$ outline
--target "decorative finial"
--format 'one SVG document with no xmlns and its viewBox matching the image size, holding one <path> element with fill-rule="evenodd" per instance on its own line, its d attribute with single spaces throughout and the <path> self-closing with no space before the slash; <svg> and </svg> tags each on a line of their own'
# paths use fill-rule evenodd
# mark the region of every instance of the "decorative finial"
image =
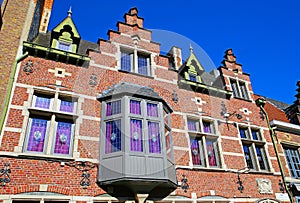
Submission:
<svg viewBox="0 0 300 203">
<path fill-rule="evenodd" d="M 193 48 L 191 44 L 190 45 L 190 49 L 189 47 L 190 53 L 191 55 L 193 52 Z"/>
<path fill-rule="evenodd" d="M 71 17 L 72 13 L 72 7 L 70 6 L 68 13 L 68 17 Z"/>
</svg>

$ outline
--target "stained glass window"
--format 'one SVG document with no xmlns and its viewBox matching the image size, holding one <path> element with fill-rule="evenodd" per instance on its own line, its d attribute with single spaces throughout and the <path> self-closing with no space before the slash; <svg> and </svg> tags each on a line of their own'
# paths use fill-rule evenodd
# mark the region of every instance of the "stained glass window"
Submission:
<svg viewBox="0 0 300 203">
<path fill-rule="evenodd" d="M 48 120 L 35 118 L 31 118 L 31 123 L 29 137 L 27 147 L 27 151 L 39 152 L 43 152 L 44 150 L 45 139 L 46 135 L 47 127 Z"/>
<path fill-rule="evenodd" d="M 136 114 L 140 115 L 141 113 L 141 102 L 139 101 L 134 100 L 130 100 L 130 113 L 135 114 Z"/>
<path fill-rule="evenodd" d="M 121 121 L 120 119 L 118 120 L 110 121 L 106 122 L 106 138 L 105 149 L 105 153 L 110 153 L 114 152 L 121 151 Z"/>
<path fill-rule="evenodd" d="M 159 130 L 159 123 L 153 122 L 148 122 L 148 130 L 149 148 L 149 152 L 152 153 L 161 153 L 160 135 Z"/>
<path fill-rule="evenodd" d="M 147 116 L 156 117 L 158 117 L 158 108 L 157 104 L 149 103 L 147 103 Z"/>
<path fill-rule="evenodd" d="M 49 109 L 50 107 L 51 101 L 51 97 L 50 97 L 46 95 L 37 95 L 36 94 L 35 99 L 34 107 L 46 109 Z"/>
<path fill-rule="evenodd" d="M 74 110 L 74 102 L 73 102 L 70 100 L 64 99 L 66 98 L 61 98 L 60 101 L 60 111 L 72 113 Z"/>
<path fill-rule="evenodd" d="M 64 122 L 58 122 L 57 125 L 55 142 L 54 151 L 55 154 L 69 154 L 70 152 L 70 147 L 72 131 L 72 123 Z"/>
<path fill-rule="evenodd" d="M 109 102 L 107 103 L 106 108 L 106 116 L 109 116 L 119 114 L 121 113 L 121 100 L 116 100 L 118 101 Z"/>
<path fill-rule="evenodd" d="M 203 164 L 200 158 L 200 151 L 199 144 L 199 140 L 195 138 L 191 138 L 190 141 L 191 149 L 192 161 L 194 165 L 203 165 Z"/>
<path fill-rule="evenodd" d="M 210 140 L 206 140 L 206 146 L 208 158 L 209 165 L 212 166 L 217 166 L 217 161 L 215 149 L 214 145 L 214 141 Z"/>
<path fill-rule="evenodd" d="M 143 150 L 143 143 L 142 126 L 142 120 L 131 119 L 130 122 L 130 147 L 131 151 L 135 151 L 142 152 Z"/>
</svg>

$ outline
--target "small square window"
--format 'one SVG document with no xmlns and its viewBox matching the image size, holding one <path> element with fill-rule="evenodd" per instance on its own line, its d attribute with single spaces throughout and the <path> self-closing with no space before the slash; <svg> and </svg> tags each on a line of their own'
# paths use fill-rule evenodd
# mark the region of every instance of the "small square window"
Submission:
<svg viewBox="0 0 300 203">
<path fill-rule="evenodd" d="M 189 132 L 190 131 L 195 131 L 199 132 L 200 131 L 199 128 L 199 121 L 197 120 L 188 119 L 187 122 Z"/>
<path fill-rule="evenodd" d="M 60 97 L 59 99 L 60 103 L 59 107 L 59 111 L 65 112 L 72 113 L 75 111 L 75 106 L 76 102 L 73 101 L 72 98 L 66 98 Z"/>
<path fill-rule="evenodd" d="M 57 48 L 64 51 L 71 51 L 72 44 L 69 44 L 64 42 L 58 41 L 58 45 Z"/>
<path fill-rule="evenodd" d="M 49 95 L 37 93 L 35 93 L 33 99 L 33 107 L 47 109 L 51 109 L 52 107 L 52 101 L 54 97 L 53 95 Z"/>
<path fill-rule="evenodd" d="M 241 128 L 239 129 L 240 137 L 244 139 L 248 139 L 249 137 L 249 133 L 248 128 Z"/>
<path fill-rule="evenodd" d="M 158 117 L 158 108 L 157 104 L 149 103 L 147 103 L 147 116 L 154 117 Z"/>
<path fill-rule="evenodd" d="M 135 114 L 141 115 L 141 102 L 136 100 L 130 100 L 130 113 Z"/>
<path fill-rule="evenodd" d="M 214 133 L 213 123 L 208 121 L 204 121 L 202 122 L 203 126 L 203 132 L 206 133 Z"/>
<path fill-rule="evenodd" d="M 106 116 L 110 116 L 118 114 L 122 113 L 121 112 L 121 100 L 117 100 L 117 101 L 108 102 L 106 105 Z"/>
<path fill-rule="evenodd" d="M 255 129 L 251 129 L 252 139 L 255 140 L 261 140 L 260 131 Z"/>
<path fill-rule="evenodd" d="M 197 82 L 196 75 L 189 74 L 189 77 L 190 81 Z"/>
</svg>

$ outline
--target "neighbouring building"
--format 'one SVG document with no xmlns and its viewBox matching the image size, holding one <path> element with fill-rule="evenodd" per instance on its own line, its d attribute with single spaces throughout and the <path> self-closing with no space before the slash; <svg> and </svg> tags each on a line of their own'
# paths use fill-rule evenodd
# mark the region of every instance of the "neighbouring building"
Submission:
<svg viewBox="0 0 300 203">
<path fill-rule="evenodd" d="M 168 203 L 185 202 L 289 202 L 288 190 L 293 200 L 297 200 L 300 185 L 297 180 L 299 171 L 299 94 L 295 103 L 291 106 L 280 107 L 278 102 L 268 99 L 265 106 L 257 106 L 258 95 L 253 92 L 249 73 L 244 72 L 241 65 L 237 61 L 232 49 L 226 50 L 222 64 L 217 70 L 207 71 L 191 48 L 188 59 L 182 59 L 181 48 L 171 46 L 168 54 L 161 54 L 160 43 L 152 41 L 152 32 L 144 27 L 144 19 L 138 15 L 138 8 L 131 8 L 124 16 L 124 22 L 117 22 L 117 30 L 108 30 L 108 40 L 100 39 L 96 43 L 83 40 L 72 19 L 72 11 L 51 31 L 46 32 L 53 1 L 46 6 L 48 1 L 30 1 L 30 5 L 42 3 L 45 13 L 36 8 L 27 10 L 29 16 L 41 15 L 36 19 L 41 19 L 39 26 L 27 25 L 29 37 L 21 38 L 22 42 L 14 52 L 13 62 L 18 52 L 21 57 L 15 64 L 15 79 L 8 91 L 12 91 L 7 107 L 0 137 L 0 202 L 7 203 L 35 202 L 56 203 L 72 203 L 152 201 Z M 6 32 L 4 28 L 10 25 L 4 18 L 1 33 Z M 266 108 L 266 115 L 261 109 Z"/>
</svg>

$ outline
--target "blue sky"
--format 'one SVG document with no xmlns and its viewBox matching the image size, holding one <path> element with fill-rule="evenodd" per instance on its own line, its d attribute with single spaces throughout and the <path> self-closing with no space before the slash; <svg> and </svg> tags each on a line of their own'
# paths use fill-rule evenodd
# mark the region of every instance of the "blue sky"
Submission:
<svg viewBox="0 0 300 203">
<path fill-rule="evenodd" d="M 296 83 L 300 78 L 300 66 L 298 62 L 300 55 L 300 0 L 282 0 L 229 0 L 225 1 L 221 0 L 204 1 L 198 0 L 152 0 L 148 1 L 142 0 L 117 0 L 113 1 L 95 0 L 55 0 L 49 27 L 51 29 L 64 19 L 71 5 L 73 13 L 72 17 L 82 38 L 96 43 L 99 38 L 107 39 L 107 33 L 108 29 L 116 30 L 116 21 L 123 21 L 123 15 L 133 7 L 138 7 L 139 15 L 144 18 L 144 27 L 153 30 L 153 41 L 161 42 L 161 51 L 167 52 L 173 44 L 182 48 L 185 56 L 189 53 L 189 47 L 191 43 L 200 61 L 207 72 L 213 68 L 220 66 L 226 49 L 232 48 L 237 58 L 237 62 L 243 64 L 243 71 L 250 74 L 253 89 L 255 93 L 265 96 L 290 104 L 295 101 Z"/>
</svg>

